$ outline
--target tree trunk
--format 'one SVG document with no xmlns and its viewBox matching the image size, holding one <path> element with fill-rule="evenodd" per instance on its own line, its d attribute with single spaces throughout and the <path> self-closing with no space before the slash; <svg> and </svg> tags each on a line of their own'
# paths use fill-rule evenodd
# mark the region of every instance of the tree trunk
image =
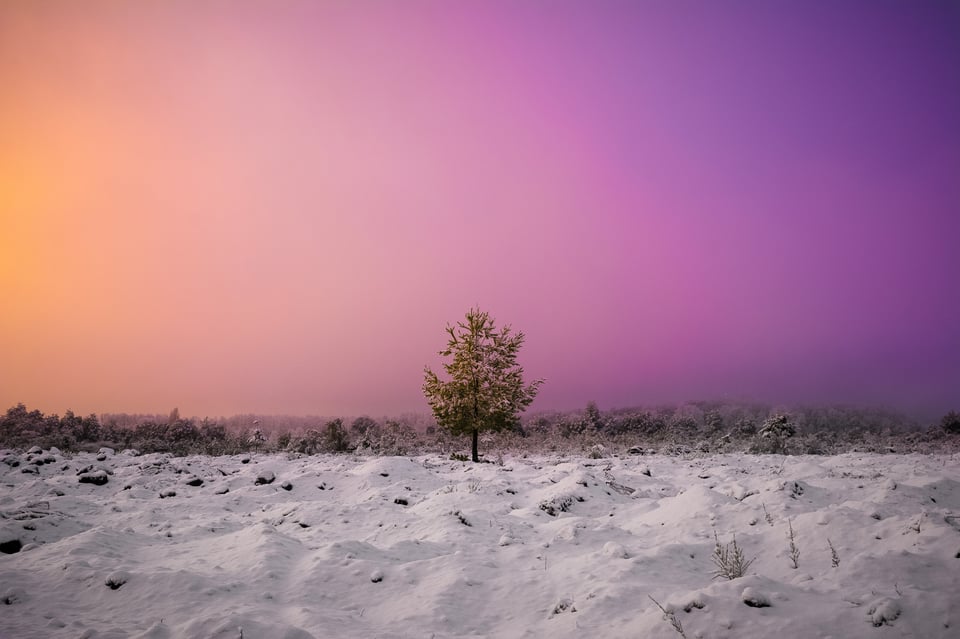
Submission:
<svg viewBox="0 0 960 639">
<path fill-rule="evenodd" d="M 476 463 L 480 461 L 478 455 L 478 429 L 474 428 L 472 431 L 472 461 Z"/>
</svg>

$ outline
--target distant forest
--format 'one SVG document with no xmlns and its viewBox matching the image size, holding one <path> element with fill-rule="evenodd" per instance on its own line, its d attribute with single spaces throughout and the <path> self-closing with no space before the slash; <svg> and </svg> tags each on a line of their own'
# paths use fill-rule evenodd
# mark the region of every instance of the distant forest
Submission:
<svg viewBox="0 0 960 639">
<path fill-rule="evenodd" d="M 777 407 L 756 403 L 702 402 L 678 405 L 602 411 L 593 401 L 579 411 L 533 413 L 506 430 L 482 434 L 488 461 L 503 454 L 546 453 L 579 454 L 598 458 L 620 454 L 774 453 L 827 455 L 848 452 L 898 453 L 960 453 L 960 414 L 951 411 L 936 424 L 922 424 L 886 409 L 836 406 L 816 407 Z M 410 414 L 391 419 L 239 415 L 227 418 L 183 418 L 175 408 L 169 415 L 104 414 L 81 417 L 69 411 L 62 416 L 44 414 L 18 403 L 0 418 L 0 447 L 12 449 L 56 447 L 63 451 L 96 451 L 102 447 L 181 455 L 198 454 L 219 455 L 255 452 L 285 452 L 291 454 L 352 453 L 379 455 L 443 454 L 459 459 L 470 445 L 467 437 L 453 437 L 426 415 Z"/>
</svg>

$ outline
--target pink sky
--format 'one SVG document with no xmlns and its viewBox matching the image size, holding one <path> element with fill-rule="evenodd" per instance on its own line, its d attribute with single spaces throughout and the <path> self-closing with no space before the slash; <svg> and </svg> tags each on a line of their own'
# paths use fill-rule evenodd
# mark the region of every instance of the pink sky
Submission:
<svg viewBox="0 0 960 639">
<path fill-rule="evenodd" d="M 769 3 L 765 2 L 37 2 L 0 3 L 0 410 L 19 402 L 49 412 L 166 412 L 176 405 L 185 416 L 247 413 L 385 414 L 429 410 L 420 391 L 425 363 L 436 368 L 446 326 L 475 304 L 528 335 L 520 358 L 529 376 L 547 378 L 533 409 L 577 408 L 594 399 L 602 408 L 713 398 L 881 404 L 928 416 L 960 407 L 960 178 L 960 4 L 944 2 Z"/>
</svg>

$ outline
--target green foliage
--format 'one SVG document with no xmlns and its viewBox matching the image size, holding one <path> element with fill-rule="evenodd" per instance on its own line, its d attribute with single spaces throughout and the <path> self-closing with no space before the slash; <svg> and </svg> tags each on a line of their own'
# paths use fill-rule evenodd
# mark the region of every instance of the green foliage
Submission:
<svg viewBox="0 0 960 639">
<path fill-rule="evenodd" d="M 443 366 L 450 379 L 443 381 L 429 367 L 425 368 L 424 392 L 438 425 L 447 429 L 454 434 L 471 434 L 473 438 L 473 461 L 479 461 L 477 453 L 477 432 L 482 431 L 499 431 L 515 427 L 519 420 L 519 414 L 533 401 L 543 380 L 537 380 L 528 385 L 523 382 L 523 370 L 516 362 L 517 354 L 524 340 L 523 332 L 513 333 L 508 325 L 498 332 L 489 314 L 478 309 L 470 309 L 464 320 L 446 328 L 449 338 L 447 348 L 439 352 L 441 356 L 453 359 Z"/>
</svg>

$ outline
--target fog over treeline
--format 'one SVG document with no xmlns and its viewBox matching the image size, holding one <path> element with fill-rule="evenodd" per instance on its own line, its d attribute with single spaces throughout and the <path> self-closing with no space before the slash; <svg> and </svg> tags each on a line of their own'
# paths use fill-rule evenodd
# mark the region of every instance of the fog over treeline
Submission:
<svg viewBox="0 0 960 639">
<path fill-rule="evenodd" d="M 886 408 L 843 406 L 782 406 L 745 402 L 701 401 L 672 405 L 604 410 L 591 401 L 582 410 L 538 412 L 523 416 L 511 428 L 482 435 L 487 458 L 507 452 L 570 452 L 597 456 L 631 452 L 832 454 L 852 451 L 871 452 L 943 452 L 960 449 L 960 415 L 952 411 L 934 422 L 923 422 Z M 63 415 L 46 414 L 17 403 L 0 418 L 0 446 L 13 448 L 37 446 L 65 450 L 95 450 L 106 447 L 178 454 L 237 454 L 250 451 L 283 452 L 302 454 L 358 452 L 367 454 L 400 455 L 431 451 L 458 456 L 468 445 L 466 438 L 453 437 L 426 414 L 409 413 L 393 417 L 256 415 L 246 414 L 213 418 L 182 417 L 176 407 L 168 414 L 105 413 L 83 417 L 68 411 Z"/>
</svg>

